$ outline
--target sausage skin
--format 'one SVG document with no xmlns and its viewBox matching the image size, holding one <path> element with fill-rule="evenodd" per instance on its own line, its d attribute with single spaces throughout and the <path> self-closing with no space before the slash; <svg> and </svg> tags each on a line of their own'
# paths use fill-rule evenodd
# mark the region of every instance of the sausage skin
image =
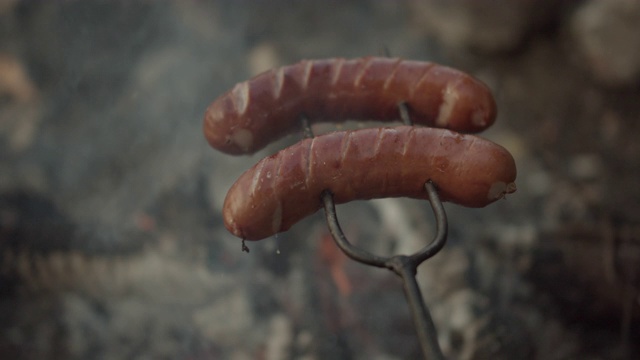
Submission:
<svg viewBox="0 0 640 360">
<path fill-rule="evenodd" d="M 321 208 L 321 194 L 326 189 L 332 191 L 336 204 L 375 198 L 395 197 L 428 198 L 424 185 L 431 179 L 438 189 L 441 200 L 453 202 L 467 207 L 482 207 L 515 191 L 516 166 L 509 151 L 494 143 L 473 135 L 464 135 L 444 129 L 419 127 L 400 126 L 391 128 L 373 128 L 350 131 L 338 131 L 303 140 L 261 161 L 240 176 L 227 193 L 223 208 L 225 226 L 234 235 L 247 240 L 259 240 L 289 229 L 292 225 Z"/>
<path fill-rule="evenodd" d="M 321 121 L 339 122 L 349 120 L 369 120 L 388 121 L 399 120 L 398 103 L 407 103 L 411 120 L 416 124 L 439 127 L 467 133 L 479 132 L 493 124 L 497 111 L 494 99 L 490 91 L 484 84 L 465 73 L 448 67 L 428 62 L 411 61 L 394 58 L 366 57 L 349 60 L 340 58 L 302 61 L 296 64 L 273 69 L 239 84 L 213 102 L 206 111 L 204 119 L 204 132 L 210 146 L 229 154 L 251 154 L 300 127 L 300 116 L 305 115 L 310 122 Z"/>
</svg>

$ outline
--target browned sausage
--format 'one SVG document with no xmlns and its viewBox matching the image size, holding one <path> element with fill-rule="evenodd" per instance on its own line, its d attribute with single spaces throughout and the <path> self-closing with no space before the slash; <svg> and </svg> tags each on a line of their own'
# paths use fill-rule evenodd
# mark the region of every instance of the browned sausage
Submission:
<svg viewBox="0 0 640 360">
<path fill-rule="evenodd" d="M 204 122 L 204 133 L 211 146 L 228 154 L 247 154 L 256 152 L 271 142 L 299 128 L 300 115 L 305 115 L 311 122 L 318 121 L 374 120 L 385 121 L 399 120 L 398 104 L 404 101 L 408 106 L 410 118 L 414 123 L 451 129 L 457 131 L 471 133 L 478 132 L 493 124 L 496 114 L 496 105 L 490 91 L 483 83 L 460 71 L 432 63 L 388 58 L 366 57 L 351 60 L 341 59 L 308 60 L 268 71 L 239 84 L 213 102 L 206 111 Z"/>
<path fill-rule="evenodd" d="M 321 208 L 321 192 L 326 189 L 333 191 L 335 203 L 389 197 L 428 198 L 423 184 L 431 179 L 438 188 L 441 199 L 470 207 L 482 207 L 515 191 L 516 168 L 514 160 L 507 150 L 489 141 L 473 135 L 464 135 L 444 129 L 401 126 L 393 128 L 374 128 L 330 133 L 304 140 L 262 160 L 243 174 L 230 189 L 225 200 L 223 210 L 225 225 L 234 235 L 249 240 L 258 240 L 289 229 L 292 225 Z"/>
</svg>

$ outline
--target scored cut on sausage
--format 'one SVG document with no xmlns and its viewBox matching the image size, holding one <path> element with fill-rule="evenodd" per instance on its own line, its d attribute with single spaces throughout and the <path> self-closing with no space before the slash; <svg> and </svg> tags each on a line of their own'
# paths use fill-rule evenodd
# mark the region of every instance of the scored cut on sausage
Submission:
<svg viewBox="0 0 640 360">
<path fill-rule="evenodd" d="M 247 240 L 259 240 L 289 229 L 292 225 L 321 208 L 321 193 L 328 188 L 334 195 L 334 201 L 338 204 L 356 200 L 391 197 L 428 198 L 424 185 L 429 179 L 436 185 L 441 199 L 469 207 L 483 207 L 515 191 L 516 168 L 514 159 L 506 149 L 488 140 L 472 135 L 465 135 L 444 129 L 405 126 L 334 132 L 303 140 L 261 161 L 240 176 L 230 189 L 224 201 L 223 212 L 225 225 L 232 234 Z"/>
<path fill-rule="evenodd" d="M 494 99 L 488 87 L 478 80 L 463 72 L 434 63 L 379 57 L 365 57 L 354 59 L 337 58 L 316 60 L 305 60 L 295 64 L 270 70 L 238 84 L 231 90 L 212 102 L 206 111 L 203 126 L 206 139 L 212 147 L 229 154 L 251 154 L 263 148 L 270 143 L 300 128 L 299 122 L 301 115 L 307 117 L 311 123 L 320 121 L 337 122 L 352 120 L 396 121 L 400 119 L 398 108 L 398 103 L 406 103 L 412 123 L 445 128 L 466 133 L 475 133 L 483 130 L 494 123 L 497 111 Z"/>
</svg>

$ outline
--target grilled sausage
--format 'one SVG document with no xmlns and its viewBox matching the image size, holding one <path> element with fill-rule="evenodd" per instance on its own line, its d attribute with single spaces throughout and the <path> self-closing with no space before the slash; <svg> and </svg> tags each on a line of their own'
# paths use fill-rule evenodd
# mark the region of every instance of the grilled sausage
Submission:
<svg viewBox="0 0 640 360">
<path fill-rule="evenodd" d="M 470 207 L 482 207 L 515 191 L 516 168 L 514 160 L 507 150 L 489 141 L 473 135 L 464 135 L 444 129 L 419 127 L 400 126 L 392 128 L 373 128 L 350 131 L 338 131 L 303 140 L 269 157 L 263 159 L 243 174 L 229 190 L 224 203 L 223 212 L 225 225 L 232 234 L 247 240 L 259 240 L 289 229 L 295 223 L 322 207 L 321 194 L 326 188 L 331 191 L 337 204 L 358 200 L 391 197 L 406 197 L 427 199 L 424 183 L 431 179 L 437 187 L 442 200 Z"/>
<path fill-rule="evenodd" d="M 369 120 L 388 121 L 399 120 L 398 103 L 407 103 L 410 119 L 416 124 L 440 127 L 467 133 L 479 132 L 493 124 L 496 114 L 496 104 L 489 89 L 481 82 L 458 70 L 432 63 L 388 58 L 366 57 L 351 60 L 343 59 L 306 60 L 296 64 L 271 70 L 239 84 L 213 102 L 207 109 L 204 120 L 204 133 L 211 146 L 228 154 L 251 154 L 298 128 L 300 117 L 304 116 L 312 122 L 323 121 Z"/>
</svg>

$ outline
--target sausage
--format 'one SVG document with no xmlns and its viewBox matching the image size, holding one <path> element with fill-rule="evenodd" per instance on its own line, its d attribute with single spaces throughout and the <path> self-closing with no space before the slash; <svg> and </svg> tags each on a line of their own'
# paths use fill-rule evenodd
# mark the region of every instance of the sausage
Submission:
<svg viewBox="0 0 640 360">
<path fill-rule="evenodd" d="M 349 131 L 338 131 L 303 140 L 261 161 L 240 176 L 230 189 L 224 201 L 223 212 L 225 225 L 232 234 L 247 240 L 259 240 L 289 229 L 292 225 L 321 208 L 321 193 L 326 189 L 331 191 L 337 204 L 358 200 L 389 197 L 406 197 L 426 199 L 425 183 L 431 179 L 438 189 L 441 200 L 471 207 L 482 207 L 515 191 L 516 166 L 509 151 L 494 143 L 473 135 L 465 135 L 444 129 L 406 126 L 389 128 L 372 128 Z"/>
<path fill-rule="evenodd" d="M 206 111 L 204 119 L 204 132 L 210 146 L 229 154 L 251 154 L 298 128 L 300 117 L 305 116 L 312 122 L 324 121 L 369 120 L 388 121 L 399 120 L 398 103 L 407 103 L 411 120 L 416 124 L 439 127 L 467 133 L 479 132 L 493 124 L 496 116 L 496 104 L 490 91 L 483 83 L 458 70 L 428 62 L 411 61 L 394 58 L 366 57 L 350 60 L 340 58 L 317 60 L 308 60 L 268 71 L 239 84 L 213 102 Z"/>
</svg>

